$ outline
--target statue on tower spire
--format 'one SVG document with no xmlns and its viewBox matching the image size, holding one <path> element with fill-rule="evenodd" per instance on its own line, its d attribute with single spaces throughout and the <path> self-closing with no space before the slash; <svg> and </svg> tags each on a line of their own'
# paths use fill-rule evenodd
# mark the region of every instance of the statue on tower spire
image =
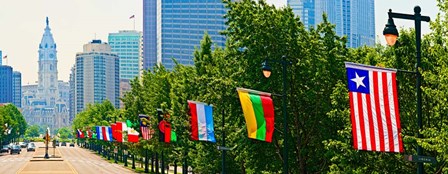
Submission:
<svg viewBox="0 0 448 174">
<path fill-rule="evenodd" d="M 47 16 L 46 18 L 46 23 L 47 27 L 49 25 L 49 21 Z"/>
</svg>

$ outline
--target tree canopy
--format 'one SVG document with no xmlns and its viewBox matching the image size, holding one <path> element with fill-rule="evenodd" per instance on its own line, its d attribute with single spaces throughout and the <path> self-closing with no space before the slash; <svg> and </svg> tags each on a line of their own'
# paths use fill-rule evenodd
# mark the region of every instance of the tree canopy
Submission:
<svg viewBox="0 0 448 174">
<path fill-rule="evenodd" d="M 424 138 L 417 138 L 417 127 L 415 75 L 398 72 L 397 76 L 402 133 L 405 149 L 404 154 L 361 151 L 354 150 L 352 146 L 350 115 L 345 61 L 377 66 L 413 71 L 416 62 L 415 53 L 415 33 L 413 29 L 400 31 L 400 38 L 394 47 L 386 47 L 379 44 L 371 47 L 347 48 L 345 36 L 336 36 L 335 27 L 324 15 L 322 24 L 307 29 L 289 7 L 277 8 L 262 1 L 242 0 L 238 2 L 223 0 L 229 10 L 225 16 L 228 28 L 221 33 L 227 38 L 225 49 L 215 45 L 206 31 L 204 37 L 194 53 L 194 65 L 190 66 L 178 64 L 170 71 L 161 65 L 144 72 L 142 78 L 131 81 L 132 90 L 122 99 L 126 108 L 117 111 L 110 102 L 91 105 L 84 111 L 77 115 L 74 122 L 74 129 L 110 124 L 114 118 L 120 120 L 128 119 L 135 123 L 139 121 L 138 114 L 145 114 L 149 116 L 147 123 L 156 131 L 158 125 L 156 109 L 160 108 L 170 115 L 168 119 L 177 135 L 178 141 L 169 145 L 159 142 L 155 138 L 132 145 L 136 150 L 144 148 L 154 152 L 166 151 L 172 162 L 186 159 L 197 173 L 216 173 L 221 170 L 220 151 L 215 147 L 221 143 L 198 142 L 189 140 L 190 119 L 187 100 L 194 100 L 212 104 L 216 139 L 221 140 L 225 131 L 226 146 L 233 149 L 226 154 L 227 173 L 278 173 L 282 172 L 283 150 L 287 146 L 290 173 L 413 173 L 416 169 L 416 164 L 402 159 L 405 154 L 416 154 L 417 145 L 423 146 L 425 155 L 437 158 L 438 164 L 425 164 L 426 172 L 437 173 L 447 173 L 448 150 L 447 146 L 448 116 L 447 92 L 448 86 L 448 52 L 446 48 L 448 20 L 444 14 L 439 14 L 431 24 L 432 33 L 425 36 L 422 43 L 422 72 L 424 79 L 422 86 L 423 92 Z M 248 139 L 244 118 L 236 90 L 238 86 L 278 94 L 287 89 L 287 121 L 282 117 L 281 98 L 273 94 L 275 109 L 275 129 L 273 141 L 269 143 Z M 261 63 L 266 60 L 271 63 L 272 74 L 270 78 L 264 78 L 261 72 Z M 290 64 L 287 68 L 287 76 L 283 79 L 281 72 L 282 66 L 274 62 L 282 61 L 283 55 Z M 442 12 L 447 12 L 448 3 L 440 0 L 439 5 Z M 287 122 L 288 132 L 283 132 L 283 122 Z M 285 90 L 282 85 L 283 80 L 288 84 Z M 222 127 L 222 117 L 226 121 Z M 154 131 L 154 136 L 158 137 L 158 132 Z M 285 145 L 285 138 L 289 139 Z"/>
<path fill-rule="evenodd" d="M 11 104 L 5 104 L 7 105 L 0 106 L 0 136 L 1 142 L 8 142 L 13 139 L 22 136 L 25 132 L 27 128 L 27 124 L 23 116 L 17 108 L 17 107 Z"/>
</svg>

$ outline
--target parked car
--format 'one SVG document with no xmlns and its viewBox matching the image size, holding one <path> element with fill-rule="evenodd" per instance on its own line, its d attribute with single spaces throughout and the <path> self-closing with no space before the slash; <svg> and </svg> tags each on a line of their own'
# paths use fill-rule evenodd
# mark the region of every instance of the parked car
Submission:
<svg viewBox="0 0 448 174">
<path fill-rule="evenodd" d="M 3 145 L 1 149 L 0 148 L 0 153 L 4 153 L 4 152 L 8 153 L 9 151 L 9 145 Z"/>
<path fill-rule="evenodd" d="M 29 143 L 27 146 L 27 152 L 30 151 L 35 151 L 35 147 L 36 148 L 34 144 L 35 143 Z"/>
<path fill-rule="evenodd" d="M 11 148 L 16 144 L 12 143 L 11 143 L 7 146 L 9 146 L 9 150 L 13 149 Z"/>
<path fill-rule="evenodd" d="M 66 146 L 66 142 L 62 142 L 61 145 L 62 146 Z"/>
<path fill-rule="evenodd" d="M 23 142 L 20 142 L 19 144 L 21 148 L 26 148 L 27 147 L 27 143 Z"/>
<path fill-rule="evenodd" d="M 15 153 L 20 154 L 21 150 L 20 146 L 18 145 L 13 145 L 11 149 L 10 154 L 11 154 Z"/>
<path fill-rule="evenodd" d="M 69 145 L 69 147 L 74 147 L 74 143 L 72 141 Z"/>
</svg>

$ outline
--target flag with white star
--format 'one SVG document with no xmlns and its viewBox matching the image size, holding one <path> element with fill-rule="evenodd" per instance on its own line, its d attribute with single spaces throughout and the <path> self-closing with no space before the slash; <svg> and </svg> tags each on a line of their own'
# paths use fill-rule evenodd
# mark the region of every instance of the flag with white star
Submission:
<svg viewBox="0 0 448 174">
<path fill-rule="evenodd" d="M 397 91 L 396 78 L 396 69 L 390 69 L 346 62 L 345 64 L 347 72 L 347 76 L 350 102 L 353 142 L 355 149 L 360 150 L 387 152 L 404 152 L 401 135 L 401 127 L 400 123 Z"/>
</svg>

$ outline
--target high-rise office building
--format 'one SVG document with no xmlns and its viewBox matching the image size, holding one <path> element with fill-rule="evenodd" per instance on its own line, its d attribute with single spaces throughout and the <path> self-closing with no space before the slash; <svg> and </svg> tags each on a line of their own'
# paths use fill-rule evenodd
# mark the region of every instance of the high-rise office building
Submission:
<svg viewBox="0 0 448 174">
<path fill-rule="evenodd" d="M 119 107 L 119 59 L 118 55 L 111 52 L 111 48 L 109 44 L 100 42 L 102 40 L 93 40 L 93 41 L 83 46 L 83 53 L 76 53 L 75 74 L 75 99 L 76 113 L 83 111 L 87 106 L 89 104 L 100 103 L 107 99 L 117 108 Z"/>
<path fill-rule="evenodd" d="M 288 5 L 292 8 L 294 13 L 297 15 L 299 15 L 301 20 L 303 23 L 307 28 L 310 26 L 314 26 L 316 25 L 315 20 L 315 7 L 314 0 L 288 0 Z"/>
<path fill-rule="evenodd" d="M 69 87 L 70 85 L 69 94 L 69 103 L 68 101 L 69 109 L 69 118 L 72 122 L 75 117 L 76 110 L 75 101 L 75 92 L 76 88 L 75 77 L 75 67 L 73 66 L 70 71 L 71 71 L 69 78 Z"/>
<path fill-rule="evenodd" d="M 21 73 L 17 71 L 13 71 L 13 89 L 13 102 L 12 102 L 16 107 L 21 108 L 22 92 L 22 86 Z"/>
<path fill-rule="evenodd" d="M 13 103 L 13 70 L 11 66 L 4 65 L 0 65 L 0 103 Z"/>
<path fill-rule="evenodd" d="M 323 13 L 326 13 L 330 22 L 336 25 L 336 33 L 341 36 L 346 35 L 347 37 L 347 47 L 358 47 L 364 45 L 371 46 L 375 44 L 375 31 L 374 4 L 374 0 L 339 0 L 335 1 L 323 0 L 288 0 L 287 2 L 291 7 L 296 15 L 300 16 L 301 20 L 307 28 L 316 26 L 322 22 L 322 17 Z"/>
<path fill-rule="evenodd" d="M 3 55 L 2 57 L 2 51 L 0 49 L 0 67 L 2 64 Z"/>
<path fill-rule="evenodd" d="M 211 36 L 212 40 L 217 46 L 225 47 L 225 36 L 219 34 L 219 32 L 225 30 L 226 26 L 223 16 L 227 10 L 221 0 L 143 0 L 143 16 L 144 64 L 144 69 L 151 68 L 158 64 L 162 64 L 169 69 L 174 68 L 174 63 L 171 58 L 175 58 L 179 63 L 189 65 L 193 64 L 193 54 L 195 47 L 199 47 L 205 31 Z"/>
<path fill-rule="evenodd" d="M 109 33 L 108 40 L 109 44 L 111 48 L 111 51 L 119 56 L 120 75 L 120 79 L 124 79 L 131 80 L 139 76 L 142 69 L 142 57 L 143 59 L 142 50 L 142 33 L 134 30 L 124 30 L 117 33 Z"/>
</svg>

